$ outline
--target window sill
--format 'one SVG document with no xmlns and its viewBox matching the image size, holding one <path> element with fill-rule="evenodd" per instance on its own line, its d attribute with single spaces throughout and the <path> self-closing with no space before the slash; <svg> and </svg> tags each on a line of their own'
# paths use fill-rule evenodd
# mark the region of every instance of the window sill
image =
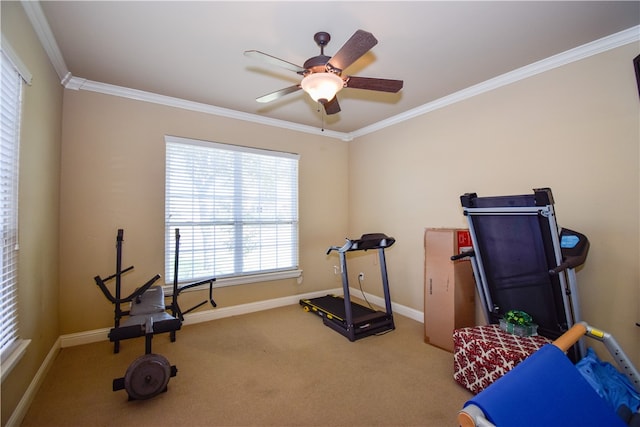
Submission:
<svg viewBox="0 0 640 427">
<path fill-rule="evenodd" d="M 222 278 L 218 279 L 214 282 L 214 288 L 224 287 L 269 281 L 280 280 L 294 278 L 298 279 L 298 283 L 301 283 L 303 275 L 303 270 L 298 269 L 292 270 L 260 274 Z M 166 284 L 163 289 L 166 296 L 171 296 L 173 293 L 173 285 Z M 208 289 L 209 285 L 205 284 L 200 286 L 195 287 L 185 290 L 187 292 Z M 182 285 L 190 283 L 188 281 Z"/>
<path fill-rule="evenodd" d="M 21 339 L 16 342 L 13 348 L 6 358 L 2 360 L 0 369 L 1 371 L 1 377 L 0 382 L 4 382 L 5 378 L 8 376 L 11 371 L 20 360 L 26 352 L 26 350 L 32 340 L 27 340 Z"/>
</svg>

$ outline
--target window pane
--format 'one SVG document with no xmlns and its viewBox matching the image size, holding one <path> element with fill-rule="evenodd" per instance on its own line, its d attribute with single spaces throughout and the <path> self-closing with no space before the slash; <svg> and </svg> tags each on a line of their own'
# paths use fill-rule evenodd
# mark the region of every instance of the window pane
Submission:
<svg viewBox="0 0 640 427">
<path fill-rule="evenodd" d="M 1 92 L 0 127 L 1 131 L 0 138 L 0 351 L 3 360 L 8 354 L 18 339 L 17 268 L 18 226 L 17 222 L 18 194 L 18 157 L 22 79 L 13 64 L 2 51 L 1 60 L 1 70 L 0 88 Z"/>
<path fill-rule="evenodd" d="M 179 282 L 210 277 L 238 276 L 298 268 L 298 155 L 171 137 L 166 137 L 166 276 L 174 277 L 175 229 L 180 228 Z"/>
</svg>

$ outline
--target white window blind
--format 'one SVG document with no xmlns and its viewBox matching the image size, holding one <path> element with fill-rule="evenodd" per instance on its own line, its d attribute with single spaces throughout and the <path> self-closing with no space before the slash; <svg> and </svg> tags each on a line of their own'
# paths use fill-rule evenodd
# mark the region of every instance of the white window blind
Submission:
<svg viewBox="0 0 640 427">
<path fill-rule="evenodd" d="M 178 280 L 182 282 L 213 277 L 220 278 L 252 275 L 298 269 L 298 155 L 167 136 L 166 141 L 165 232 L 165 277 L 173 279 L 174 275 L 175 229 L 180 229 L 180 255 Z"/>
<path fill-rule="evenodd" d="M 18 292 L 17 277 L 18 245 L 18 161 L 22 79 L 13 63 L 5 54 L 3 49 L 1 56 L 1 69 L 0 136 L 0 290 L 1 294 L 0 309 L 0 354 L 3 362 L 11 354 L 18 339 Z"/>
</svg>

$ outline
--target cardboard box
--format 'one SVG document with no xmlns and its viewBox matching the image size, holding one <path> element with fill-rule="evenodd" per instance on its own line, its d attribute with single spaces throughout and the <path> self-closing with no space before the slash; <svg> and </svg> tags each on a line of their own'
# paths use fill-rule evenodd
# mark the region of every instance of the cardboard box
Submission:
<svg viewBox="0 0 640 427">
<path fill-rule="evenodd" d="M 425 342 L 451 352 L 454 352 L 453 333 L 454 329 L 475 325 L 475 283 L 470 258 L 452 261 L 451 256 L 470 250 L 471 246 L 471 238 L 467 229 L 459 229 L 427 228 L 425 234 L 424 320 L 425 336 Z"/>
</svg>

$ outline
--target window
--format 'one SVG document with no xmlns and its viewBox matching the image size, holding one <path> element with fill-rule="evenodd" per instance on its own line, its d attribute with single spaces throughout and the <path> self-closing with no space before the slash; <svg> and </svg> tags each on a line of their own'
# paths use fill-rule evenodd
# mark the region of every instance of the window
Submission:
<svg viewBox="0 0 640 427">
<path fill-rule="evenodd" d="M 2 376 L 3 380 L 24 351 L 29 341 L 19 340 L 18 327 L 18 285 L 17 281 L 18 251 L 18 165 L 22 78 L 13 61 L 8 57 L 3 42 L 3 48 L 0 56 L 1 72 L 0 89 L 1 93 L 0 112 L 0 239 L 0 359 L 2 363 Z"/>
<path fill-rule="evenodd" d="M 222 285 L 274 279 L 274 273 L 281 273 L 278 278 L 298 276 L 298 155 L 168 136 L 164 138 L 166 143 L 165 232 L 165 278 L 174 278 L 175 228 L 180 230 L 179 282 L 183 282 L 216 277 L 218 286 Z"/>
</svg>

